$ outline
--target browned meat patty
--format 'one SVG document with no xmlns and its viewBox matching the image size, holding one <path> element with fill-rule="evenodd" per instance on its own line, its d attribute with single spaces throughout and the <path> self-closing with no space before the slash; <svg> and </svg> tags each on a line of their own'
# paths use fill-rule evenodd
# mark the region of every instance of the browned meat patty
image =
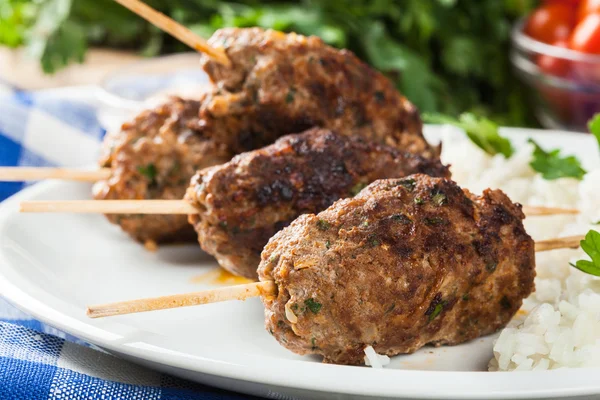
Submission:
<svg viewBox="0 0 600 400">
<path fill-rule="evenodd" d="M 425 345 L 453 345 L 491 333 L 505 326 L 520 307 L 523 299 L 533 291 L 535 271 L 534 242 L 524 230 L 522 209 L 499 190 L 486 190 L 482 196 L 475 196 L 449 180 L 417 175 L 405 178 L 376 181 L 351 199 L 341 200 L 317 215 L 303 215 L 273 237 L 265 248 L 258 271 L 260 280 L 273 280 L 279 289 L 276 295 L 263 298 L 267 328 L 283 346 L 299 354 L 319 354 L 327 362 L 343 364 L 362 364 L 365 346 L 371 345 L 380 354 L 393 355 L 413 352 Z"/>
<path fill-rule="evenodd" d="M 208 126 L 212 126 L 224 136 L 223 141 L 228 143 L 238 152 L 261 147 L 272 142 L 283 134 L 296 133 L 314 126 L 330 129 L 340 134 L 359 136 L 429 157 L 439 157 L 439 149 L 431 147 L 423 138 L 421 121 L 416 107 L 398 92 L 390 80 L 360 60 L 351 51 L 334 49 L 318 38 L 257 28 L 229 28 L 216 31 L 209 41 L 212 45 L 223 46 L 232 62 L 233 67 L 225 67 L 202 56 L 204 68 L 218 89 L 213 92 L 210 99 L 202 104 L 201 114 Z"/>
<path fill-rule="evenodd" d="M 313 129 L 304 133 L 283 137 L 268 147 L 236 156 L 228 163 L 202 170 L 194 177 L 185 197 L 200 210 L 199 214 L 190 216 L 190 220 L 198 234 L 199 242 L 204 250 L 216 257 L 221 266 L 236 274 L 256 279 L 260 255 L 264 246 L 273 235 L 301 214 L 317 212 L 326 208 L 338 199 L 352 196 L 369 183 L 377 179 L 404 176 L 416 173 L 424 173 L 435 176 L 449 176 L 449 170 L 439 162 L 355 137 L 338 135 L 324 129 Z"/>
<path fill-rule="evenodd" d="M 340 51 L 327 46 L 318 38 L 252 28 L 219 30 L 211 39 L 212 43 L 225 45 L 234 67 L 226 69 L 204 59 L 204 67 L 216 84 L 201 95 L 200 101 L 173 99 L 165 105 L 142 113 L 120 131 L 106 137 L 101 165 L 114 169 L 111 178 L 98 184 L 94 192 L 96 199 L 176 199 L 184 195 L 189 179 L 197 169 L 228 161 L 233 155 L 265 146 L 285 134 L 296 133 L 315 126 L 326 127 L 344 135 L 357 136 L 420 154 L 426 158 L 438 160 L 439 149 L 431 147 L 422 136 L 422 127 L 417 110 L 409 101 L 398 93 L 391 82 L 347 51 Z M 137 240 L 172 241 L 191 239 L 194 235 L 184 216 L 154 215 L 114 215 L 108 217 Z"/>
<path fill-rule="evenodd" d="M 112 169 L 112 175 L 109 179 L 98 182 L 94 187 L 94 197 L 99 200 L 126 199 L 181 199 L 184 195 L 190 179 L 197 170 L 228 161 L 233 156 L 227 147 L 217 142 L 202 129 L 198 115 L 200 101 L 172 98 L 168 102 L 153 109 L 142 112 L 133 121 L 123 124 L 121 131 L 108 134 L 104 141 L 100 165 Z M 160 241 L 171 241 L 190 240 L 196 236 L 185 215 L 108 215 L 109 220 L 119 225 L 135 239 L 143 242 L 149 240 Z"/>
</svg>

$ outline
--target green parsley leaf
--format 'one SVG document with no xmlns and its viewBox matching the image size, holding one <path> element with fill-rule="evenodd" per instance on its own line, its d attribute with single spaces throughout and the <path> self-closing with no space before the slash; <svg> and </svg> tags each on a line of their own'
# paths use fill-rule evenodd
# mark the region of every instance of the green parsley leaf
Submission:
<svg viewBox="0 0 600 400">
<path fill-rule="evenodd" d="M 304 303 L 308 309 L 314 314 L 317 314 L 320 310 L 322 308 L 322 304 L 318 302 L 312 298 L 306 299 Z"/>
<path fill-rule="evenodd" d="M 600 148 L 600 113 L 596 113 L 588 123 L 588 128 L 589 130 L 596 139 L 598 143 L 598 144 Z"/>
<path fill-rule="evenodd" d="M 574 267 L 586 273 L 596 276 L 600 276 L 600 233 L 594 230 L 590 230 L 587 234 L 584 240 L 580 242 L 582 248 L 591 259 L 591 261 L 587 260 L 579 260 L 574 264 L 570 264 Z"/>
<path fill-rule="evenodd" d="M 478 117 L 471 113 L 463 113 L 456 120 L 455 118 L 439 114 L 424 114 L 423 118 L 427 123 L 448 124 L 462 128 L 471 141 L 487 153 L 491 155 L 502 154 L 505 158 L 509 158 L 514 154 L 514 149 L 510 141 L 499 134 L 499 128 L 497 124 L 490 120 L 484 117 Z"/>
<path fill-rule="evenodd" d="M 534 145 L 533 158 L 529 165 L 536 171 L 542 174 L 543 178 L 547 180 L 552 180 L 560 178 L 569 177 L 581 180 L 586 173 L 579 161 L 575 156 L 560 157 L 560 149 L 557 149 L 547 152 L 538 145 L 533 139 L 529 139 L 528 142 Z"/>
</svg>

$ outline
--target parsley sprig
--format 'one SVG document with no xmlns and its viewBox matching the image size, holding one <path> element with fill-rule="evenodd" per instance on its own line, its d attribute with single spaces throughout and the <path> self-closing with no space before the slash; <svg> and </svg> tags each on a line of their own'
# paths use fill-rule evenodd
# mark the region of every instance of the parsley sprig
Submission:
<svg viewBox="0 0 600 400">
<path fill-rule="evenodd" d="M 596 139 L 600 149 L 600 113 L 596 113 L 588 123 L 588 128 L 591 133 Z"/>
<path fill-rule="evenodd" d="M 548 152 L 539 146 L 539 144 L 532 139 L 529 139 L 528 142 L 534 145 L 533 157 L 530 166 L 537 172 L 541 173 L 544 179 L 549 180 L 553 180 L 561 178 L 569 177 L 581 180 L 587 171 L 582 168 L 579 160 L 574 156 L 561 157 L 560 153 L 560 149 L 555 149 Z"/>
<path fill-rule="evenodd" d="M 580 242 L 582 248 L 591 259 L 591 261 L 587 260 L 579 260 L 574 264 L 571 263 L 572 266 L 586 273 L 596 276 L 600 276 L 600 233 L 594 230 L 590 230 L 587 234 L 584 240 Z"/>
<path fill-rule="evenodd" d="M 464 130 L 471 141 L 487 153 L 491 155 L 502 154 L 505 158 L 509 158 L 513 155 L 514 151 L 512 144 L 507 138 L 503 137 L 499 134 L 499 128 L 496 123 L 484 117 L 479 117 L 471 113 L 463 113 L 457 119 L 449 116 L 438 114 L 425 114 L 423 117 L 426 122 L 430 123 L 447 124 L 459 127 Z"/>
</svg>

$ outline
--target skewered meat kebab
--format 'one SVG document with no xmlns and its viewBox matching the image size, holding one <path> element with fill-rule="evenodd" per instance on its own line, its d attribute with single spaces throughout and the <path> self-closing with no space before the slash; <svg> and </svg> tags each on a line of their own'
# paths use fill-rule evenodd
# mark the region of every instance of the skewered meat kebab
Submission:
<svg viewBox="0 0 600 400">
<path fill-rule="evenodd" d="M 107 134 L 103 143 L 100 165 L 111 170 L 110 176 L 94 184 L 93 192 L 96 199 L 108 200 L 121 199 L 181 199 L 184 195 L 190 179 L 197 170 L 226 162 L 234 155 L 229 148 L 212 135 L 210 131 L 202 129 L 202 120 L 198 117 L 201 101 L 173 97 L 169 101 L 150 110 L 143 111 L 133 121 L 123 124 L 121 130 Z M 195 236 L 184 215 L 154 215 L 124 214 L 122 215 L 106 215 L 110 221 L 120 225 L 123 230 L 139 241 L 144 242 L 150 240 L 158 242 L 192 240 Z"/>
<path fill-rule="evenodd" d="M 263 247 L 274 234 L 301 214 L 317 212 L 326 208 L 338 199 L 353 196 L 363 187 L 377 179 L 401 177 L 417 173 L 423 173 L 439 177 L 450 177 L 449 170 L 438 161 L 354 137 L 341 136 L 324 129 L 315 128 L 301 134 L 291 135 L 278 139 L 275 143 L 262 149 L 240 154 L 227 163 L 202 170 L 194 177 L 186 195 L 186 200 L 200 211 L 196 214 L 189 215 L 189 220 L 196 230 L 200 244 L 205 251 L 215 256 L 221 266 L 234 274 L 256 279 L 256 270 Z"/>
<path fill-rule="evenodd" d="M 431 160 L 358 138 L 338 135 L 326 130 L 316 128 L 302 134 L 290 135 L 279 139 L 271 146 L 236 156 L 228 163 L 203 170 L 196 175 L 187 191 L 185 201 L 160 202 L 159 205 L 175 205 L 175 209 L 156 209 L 153 202 L 134 203 L 138 208 L 121 208 L 121 201 L 93 202 L 91 212 L 148 213 L 171 213 L 173 217 L 184 218 L 179 212 L 190 214 L 189 221 L 197 231 L 199 243 L 204 250 L 216 257 L 221 266 L 237 275 L 256 278 L 256 268 L 260 260 L 260 253 L 270 237 L 301 214 L 317 212 L 326 208 L 338 199 L 352 196 L 367 184 L 377 179 L 399 177 L 417 173 L 424 173 L 432 176 L 449 177 L 449 170 L 438 161 Z M 59 206 L 67 204 L 66 211 L 73 212 L 78 203 L 44 203 L 53 211 L 61 211 Z M 117 209 L 102 209 L 117 204 Z M 439 201 L 437 196 L 431 201 Z"/>
<path fill-rule="evenodd" d="M 258 271 L 261 282 L 194 293 L 88 307 L 89 317 L 100 317 L 261 296 L 265 309 L 266 328 L 281 345 L 298 354 L 319 354 L 327 362 L 342 364 L 363 364 L 364 348 L 370 345 L 380 354 L 393 355 L 413 352 L 425 345 L 455 345 L 495 331 L 505 326 L 534 288 L 535 264 L 534 252 L 577 246 L 581 237 L 558 239 L 535 243 L 523 228 L 524 215 L 519 204 L 515 204 L 501 191 L 488 189 L 480 196 L 473 195 L 450 180 L 420 174 L 401 179 L 378 180 L 364 189 L 355 198 L 339 200 L 320 214 L 304 214 L 275 235 L 264 249 Z"/>
<path fill-rule="evenodd" d="M 215 85 L 197 102 L 175 101 L 161 109 L 141 114 L 134 123 L 124 125 L 119 146 L 114 147 L 114 137 L 108 138 L 104 146 L 111 148 L 111 156 L 105 157 L 102 166 L 112 168 L 111 177 L 98 183 L 93 196 L 98 200 L 117 199 L 166 199 L 181 198 L 195 170 L 226 161 L 236 154 L 265 146 L 284 134 L 294 133 L 315 126 L 332 129 L 344 135 L 361 137 L 421 154 L 425 157 L 437 160 L 440 152 L 428 144 L 422 136 L 422 127 L 416 108 L 397 92 L 391 82 L 347 51 L 340 51 L 327 46 L 318 38 L 252 28 L 220 30 L 215 33 L 208 43 L 223 45 L 231 62 L 231 67 L 225 67 L 203 56 L 201 63 Z M 162 241 L 189 237 L 194 234 L 182 216 L 148 216 L 131 215 L 108 217 L 139 241 Z M 140 144 L 134 140 L 147 135 Z M 198 106 L 198 117 L 193 116 Z"/>
<path fill-rule="evenodd" d="M 226 68 L 204 58 L 204 67 L 217 85 L 212 92 L 204 94 L 202 104 L 177 99 L 157 110 L 144 113 L 132 123 L 125 126 L 124 139 L 115 147 L 114 134 L 107 138 L 102 165 L 108 167 L 96 172 L 70 172 L 60 169 L 28 170 L 19 175 L 25 178 L 75 176 L 79 179 L 104 179 L 97 186 L 95 192 L 98 199 L 174 198 L 185 191 L 185 182 L 197 168 L 222 162 L 238 152 L 249 150 L 270 142 L 280 135 L 316 124 L 333 128 L 343 134 L 364 136 L 378 141 L 421 152 L 426 157 L 437 158 L 440 150 L 431 147 L 423 138 L 417 110 L 395 90 L 390 82 L 345 50 L 339 51 L 325 45 L 317 38 L 257 29 L 231 29 L 218 31 L 211 40 L 212 44 L 220 42 L 227 47 L 227 56 L 219 49 L 208 51 L 203 40 L 173 21 L 136 0 L 118 0 L 124 5 L 194 48 L 206 52 Z M 139 241 L 159 241 L 178 240 L 194 236 L 183 217 L 175 216 L 134 216 L 130 215 L 110 218 Z M 139 146 L 137 129 L 141 132 L 151 131 L 152 142 L 144 141 Z M 185 110 L 199 107 L 201 117 L 197 119 Z M 158 152 L 156 161 L 148 151 L 149 146 Z M 170 150 L 163 143 L 176 143 L 177 149 Z M 179 113 L 192 119 L 178 120 Z M 150 117 L 149 127 L 144 124 L 144 117 Z M 138 150 L 143 163 L 136 162 Z M 179 176 L 177 169 L 186 171 Z"/>
</svg>

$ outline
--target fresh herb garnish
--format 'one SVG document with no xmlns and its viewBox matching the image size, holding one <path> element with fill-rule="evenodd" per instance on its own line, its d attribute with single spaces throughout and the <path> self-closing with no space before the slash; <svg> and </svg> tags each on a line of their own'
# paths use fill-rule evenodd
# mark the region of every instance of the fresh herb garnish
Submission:
<svg viewBox="0 0 600 400">
<path fill-rule="evenodd" d="M 331 245 L 331 244 L 330 240 L 326 240 L 326 241 L 325 245 L 326 249 L 330 249 Z"/>
<path fill-rule="evenodd" d="M 570 265 L 590 275 L 600 276 L 600 233 L 594 230 L 590 230 L 587 234 L 584 240 L 580 242 L 582 248 L 591 259 L 591 261 L 587 260 L 579 260 L 574 264 Z"/>
<path fill-rule="evenodd" d="M 538 145 L 533 139 L 529 139 L 528 142 L 534 145 L 533 158 L 529 165 L 536 171 L 542 174 L 542 177 L 547 180 L 552 180 L 562 178 L 569 177 L 581 180 L 586 173 L 579 161 L 575 156 L 560 157 L 560 149 L 555 149 L 549 152 L 547 152 Z"/>
<path fill-rule="evenodd" d="M 471 141 L 487 153 L 491 155 L 502 154 L 505 158 L 509 158 L 513 155 L 514 149 L 510 141 L 499 134 L 499 128 L 497 124 L 490 120 L 484 117 L 478 117 L 471 113 L 463 113 L 456 120 L 455 118 L 439 114 L 425 114 L 423 118 L 427 123 L 448 124 L 462 128 Z"/>
<path fill-rule="evenodd" d="M 150 181 L 154 183 L 156 179 L 158 172 L 154 164 L 150 163 L 145 166 L 139 166 L 138 165 L 137 170 L 140 174 L 144 176 Z"/>
<path fill-rule="evenodd" d="M 414 202 L 417 205 L 421 205 L 425 203 L 424 199 L 423 199 L 420 197 L 415 197 Z"/>
<path fill-rule="evenodd" d="M 596 113 L 588 123 L 588 128 L 590 132 L 596 139 L 600 149 L 600 113 Z"/>
<path fill-rule="evenodd" d="M 318 302 L 312 298 L 306 299 L 304 303 L 308 309 L 314 314 L 317 314 L 320 310 L 322 308 L 322 304 Z"/>
<path fill-rule="evenodd" d="M 319 219 L 317 222 L 317 228 L 322 231 L 327 231 L 331 226 L 332 225 L 328 222 L 322 219 Z"/>
</svg>

